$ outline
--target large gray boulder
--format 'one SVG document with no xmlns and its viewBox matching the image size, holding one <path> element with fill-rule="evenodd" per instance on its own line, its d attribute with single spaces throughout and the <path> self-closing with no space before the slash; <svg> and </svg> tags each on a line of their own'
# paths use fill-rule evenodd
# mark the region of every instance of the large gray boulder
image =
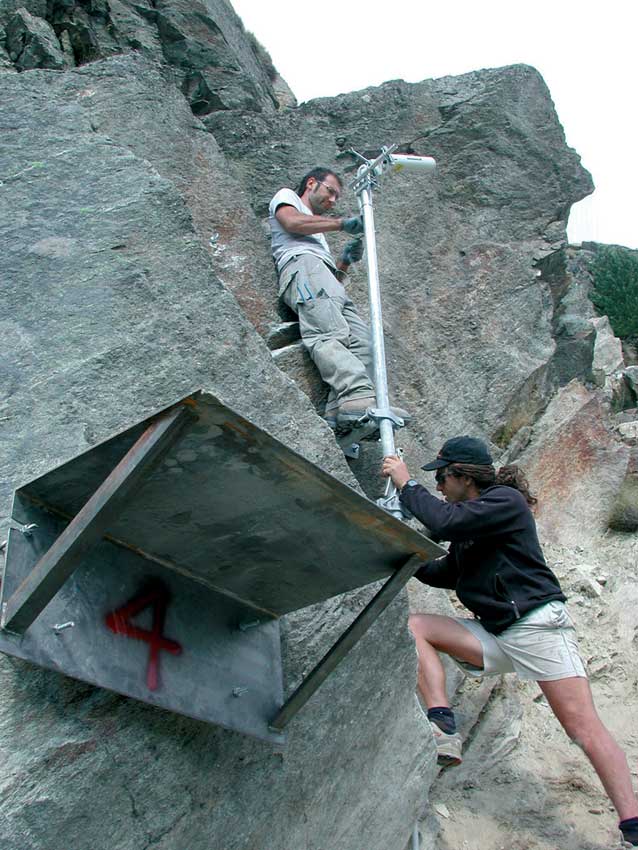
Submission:
<svg viewBox="0 0 638 850">
<path fill-rule="evenodd" d="M 635 400 L 638 400 L 638 366 L 633 365 L 627 367 L 623 372 L 624 378 Z"/>
<path fill-rule="evenodd" d="M 621 488 L 628 473 L 631 455 L 630 449 L 614 431 L 614 425 L 609 404 L 601 392 L 589 389 L 575 380 L 558 392 L 533 428 L 528 446 L 516 459 L 529 476 L 533 491 L 540 496 L 535 517 L 543 539 L 569 546 L 590 545 L 607 530 Z"/>
<path fill-rule="evenodd" d="M 10 54 L 18 70 L 33 68 L 61 68 L 67 65 L 79 65 L 124 52 L 137 51 L 157 62 L 166 63 L 174 69 L 175 80 L 187 97 L 194 114 L 203 115 L 219 110 L 271 111 L 278 108 L 280 99 L 287 104 L 294 104 L 294 97 L 275 69 L 266 51 L 252 35 L 246 32 L 242 23 L 227 0 L 165 0 L 134 2 L 127 0 L 48 0 L 0 0 L 0 25 L 11 20 Z"/>
<path fill-rule="evenodd" d="M 265 221 L 269 196 L 319 162 L 344 171 L 350 145 L 369 155 L 390 142 L 438 158 L 434 179 L 387 178 L 376 202 L 391 395 L 411 410 L 415 424 L 400 437 L 411 466 L 453 432 L 474 432 L 505 448 L 515 436 L 520 450 L 558 387 L 591 375 L 594 337 L 564 245 L 569 205 L 591 191 L 591 180 L 569 148 L 540 75 L 524 65 L 409 85 L 400 81 L 286 110 L 287 91 L 225 0 L 90 3 L 29 0 L 22 5 L 42 32 L 54 32 L 69 70 L 23 69 L 5 48 L 0 64 L 19 72 L 3 74 L 0 116 L 3 191 L 10 200 L 0 213 L 2 279 L 0 314 L 4 359 L 0 415 L 3 443 L 0 516 L 7 525 L 12 489 L 202 386 L 339 479 L 379 496 L 378 447 L 372 443 L 349 469 L 319 415 L 325 390 L 279 309 Z M 6 768 L 0 779 L 0 838 L 6 850 L 95 850 L 154 846 L 162 850 L 277 850 L 313 846 L 346 850 L 403 850 L 434 775 L 433 741 L 413 698 L 415 659 L 400 598 L 291 725 L 288 747 L 280 752 L 227 731 L 185 720 L 1 656 L 0 748 Z M 289 692 L 351 621 L 374 591 L 370 587 L 287 618 L 282 648 Z M 444 599 L 419 588 L 418 606 L 449 611 Z M 366 303 L 363 269 L 358 268 L 350 285 L 359 305 Z M 0 0 L 2 33 L 19 8 L 15 0 Z M 468 717 L 476 723 L 489 688 L 469 699 Z M 617 461 L 624 447 L 604 446 Z"/>
<path fill-rule="evenodd" d="M 409 85 L 397 80 L 372 89 L 304 104 L 298 110 L 242 116 L 232 112 L 215 112 L 203 120 L 233 163 L 257 214 L 265 217 L 268 200 L 281 185 L 294 186 L 301 173 L 318 162 L 342 171 L 353 162 L 345 153 L 349 147 L 374 155 L 384 143 L 398 142 L 402 149 L 435 156 L 439 167 L 434 178 L 399 175 L 384 179 L 375 207 L 391 389 L 394 399 L 412 412 L 420 438 L 431 451 L 452 431 L 471 430 L 504 445 L 519 428 L 535 420 L 557 387 L 574 376 L 552 366 L 558 349 L 553 332 L 554 314 L 562 308 L 562 294 L 557 287 L 555 300 L 541 262 L 565 246 L 565 223 L 570 204 L 591 191 L 591 181 L 574 152 L 567 147 L 548 92 L 538 73 L 525 65 Z M 580 326 L 574 331 L 584 338 L 574 359 L 580 373 L 590 369 L 593 344 L 592 328 Z M 350 287 L 360 306 L 367 300 L 362 269 L 355 272 Z M 353 209 L 355 199 L 347 193 L 342 209 Z M 337 251 L 342 241 L 333 239 Z"/>
<path fill-rule="evenodd" d="M 630 437 L 627 441 L 633 443 L 630 449 L 626 473 L 619 488 L 611 510 L 609 521 L 610 528 L 617 531 L 628 533 L 638 533 L 638 418 L 626 424 Z"/>
<path fill-rule="evenodd" d="M 611 377 L 623 371 L 624 363 L 621 341 L 614 334 L 607 316 L 603 316 L 590 319 L 596 331 L 596 337 L 592 370 L 595 382 L 599 386 L 604 387 Z"/>
<path fill-rule="evenodd" d="M 2 89 L 2 190 L 10 199 L 0 214 L 3 278 L 0 324 L 3 343 L 0 512 L 6 528 L 13 489 L 202 386 L 343 481 L 356 484 L 332 436 L 303 393 L 276 366 L 267 347 L 239 303 L 220 276 L 227 275 L 250 291 L 269 257 L 260 227 L 212 136 L 205 132 L 169 73 L 138 54 L 95 62 L 65 73 L 38 70 L 5 76 Z M 280 752 L 240 735 L 153 709 L 1 655 L 0 747 L 4 769 L 0 781 L 0 842 L 5 850 L 94 850 L 142 847 L 241 850 L 305 846 L 311 834 L 322 846 L 385 848 L 403 845 L 425 797 L 433 766 L 431 737 L 414 701 L 415 658 L 406 625 L 406 605 L 399 599 L 290 727 L 288 746 Z M 288 690 L 294 688 L 360 610 L 375 588 L 369 588 L 295 615 L 285 628 L 284 655 Z M 227 250 L 221 258 L 208 246 L 212 231 L 221 233 Z"/>
<path fill-rule="evenodd" d="M 6 45 L 9 57 L 19 71 L 39 68 L 64 69 L 69 64 L 53 29 L 44 19 L 30 14 L 25 8 L 19 8 L 10 19 L 6 28 Z"/>
</svg>

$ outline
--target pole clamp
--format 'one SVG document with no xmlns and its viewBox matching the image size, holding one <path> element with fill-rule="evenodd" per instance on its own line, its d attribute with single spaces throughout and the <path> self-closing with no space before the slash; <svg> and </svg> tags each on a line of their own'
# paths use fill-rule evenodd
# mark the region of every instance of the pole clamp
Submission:
<svg viewBox="0 0 638 850">
<path fill-rule="evenodd" d="M 394 430 L 404 427 L 405 421 L 400 417 L 393 413 L 390 407 L 386 407 L 384 408 L 368 408 L 366 412 L 367 417 L 375 422 L 379 423 L 383 420 L 387 420 L 391 421 Z"/>
<path fill-rule="evenodd" d="M 391 495 L 382 497 L 376 500 L 376 504 L 384 510 L 394 516 L 394 517 L 403 521 L 413 519 L 413 515 L 401 502 L 397 493 L 396 492 Z"/>
</svg>

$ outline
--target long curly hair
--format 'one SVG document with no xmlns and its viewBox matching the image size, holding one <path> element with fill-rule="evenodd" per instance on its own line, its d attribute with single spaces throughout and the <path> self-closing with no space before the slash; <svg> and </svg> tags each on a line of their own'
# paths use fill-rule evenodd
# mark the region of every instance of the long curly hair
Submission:
<svg viewBox="0 0 638 850">
<path fill-rule="evenodd" d="M 514 464 L 505 465 L 497 471 L 493 465 L 481 465 L 458 463 L 451 463 L 448 468 L 456 477 L 465 476 L 471 477 L 480 491 L 495 484 L 512 487 L 520 492 L 530 506 L 537 505 L 538 499 L 530 493 L 529 483 L 522 470 Z"/>
</svg>

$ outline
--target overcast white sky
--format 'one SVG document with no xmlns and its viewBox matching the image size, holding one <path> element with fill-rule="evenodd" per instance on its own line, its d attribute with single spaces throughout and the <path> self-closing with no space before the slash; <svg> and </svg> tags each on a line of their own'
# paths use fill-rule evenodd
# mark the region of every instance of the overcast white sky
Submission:
<svg viewBox="0 0 638 850">
<path fill-rule="evenodd" d="M 593 240 L 638 248 L 638 151 L 638 0 L 539 0 L 523 3 L 512 0 L 443 0 L 430 4 L 421 0 L 379 2 L 375 0 L 324 0 L 312 3 L 301 0 L 230 0 L 246 26 L 261 41 L 300 102 L 322 96 L 329 96 L 400 78 L 410 82 L 517 63 L 531 64 L 542 74 L 550 90 L 568 142 L 580 154 L 585 167 L 592 173 L 596 187 L 594 194 L 572 208 L 568 230 L 570 241 Z"/>
</svg>

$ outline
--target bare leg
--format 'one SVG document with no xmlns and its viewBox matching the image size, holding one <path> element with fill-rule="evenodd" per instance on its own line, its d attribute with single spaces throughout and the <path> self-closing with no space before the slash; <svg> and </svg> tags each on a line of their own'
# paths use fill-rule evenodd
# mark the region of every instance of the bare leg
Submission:
<svg viewBox="0 0 638 850">
<path fill-rule="evenodd" d="M 582 748 L 592 764 L 619 815 L 620 820 L 638 816 L 638 802 L 633 791 L 631 777 L 625 755 L 598 716 L 587 679 L 579 677 L 571 677 L 562 680 L 538 682 L 554 713 L 570 738 Z"/>
<path fill-rule="evenodd" d="M 480 641 L 468 630 L 450 617 L 431 614 L 414 614 L 409 617 L 409 627 L 415 639 L 418 657 L 418 688 L 427 707 L 449 706 L 446 688 L 445 673 L 437 651 L 441 651 L 479 667 L 483 667 L 483 655 Z"/>
</svg>

